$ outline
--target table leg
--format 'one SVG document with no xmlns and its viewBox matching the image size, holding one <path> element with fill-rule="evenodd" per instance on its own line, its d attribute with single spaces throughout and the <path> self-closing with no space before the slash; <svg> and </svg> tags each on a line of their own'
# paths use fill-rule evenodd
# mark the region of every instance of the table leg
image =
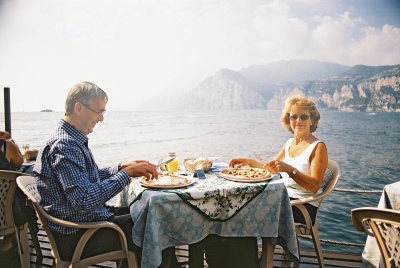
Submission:
<svg viewBox="0 0 400 268">
<path fill-rule="evenodd" d="M 189 267 L 192 268 L 203 268 L 204 266 L 204 250 L 203 246 L 201 242 L 197 242 L 199 243 L 190 244 L 189 247 Z"/>
<path fill-rule="evenodd" d="M 264 268 L 271 268 L 273 267 L 274 253 L 275 245 L 272 245 L 269 240 L 268 238 L 264 238 L 263 236 L 262 241 L 262 254 L 261 267 Z"/>
</svg>

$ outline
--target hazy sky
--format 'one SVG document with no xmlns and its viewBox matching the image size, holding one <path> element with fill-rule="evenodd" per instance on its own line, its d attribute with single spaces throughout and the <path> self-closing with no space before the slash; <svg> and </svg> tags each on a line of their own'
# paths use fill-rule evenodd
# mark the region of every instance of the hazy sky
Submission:
<svg viewBox="0 0 400 268">
<path fill-rule="evenodd" d="M 237 70 L 255 64 L 265 64 L 279 60 L 306 59 L 333 62 L 352 66 L 357 64 L 374 65 L 389 65 L 400 64 L 400 0 L 241 0 L 177 0 L 163 1 L 141 0 L 0 0 L 0 87 L 11 87 L 11 111 L 37 111 L 47 108 L 63 112 L 66 94 L 72 85 L 81 81 L 91 81 L 103 88 L 109 96 L 108 110 L 137 110 L 144 101 L 159 94 L 176 94 L 193 89 L 202 81 L 222 68 Z M 4 110 L 1 100 L 0 111 Z"/>
</svg>

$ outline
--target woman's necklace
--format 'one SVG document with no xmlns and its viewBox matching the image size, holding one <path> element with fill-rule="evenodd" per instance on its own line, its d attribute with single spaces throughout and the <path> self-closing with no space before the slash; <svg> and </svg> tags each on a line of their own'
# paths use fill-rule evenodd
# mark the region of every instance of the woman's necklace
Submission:
<svg viewBox="0 0 400 268">
<path fill-rule="evenodd" d="M 292 157 L 294 157 L 299 148 L 303 146 L 301 146 L 303 142 L 303 141 L 307 141 L 311 135 L 310 133 L 309 136 L 305 139 L 301 141 L 296 145 L 297 147 L 294 152 L 291 153 Z"/>
<path fill-rule="evenodd" d="M 291 156 L 292 154 L 292 158 L 293 157 L 301 146 L 299 145 L 303 142 L 300 142 L 297 146 L 296 150 L 293 152 L 292 152 Z"/>
</svg>

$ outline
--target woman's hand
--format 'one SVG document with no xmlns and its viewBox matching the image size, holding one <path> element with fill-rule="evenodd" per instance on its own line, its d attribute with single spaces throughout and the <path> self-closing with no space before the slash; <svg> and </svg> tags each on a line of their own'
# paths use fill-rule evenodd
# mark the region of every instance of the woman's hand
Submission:
<svg viewBox="0 0 400 268">
<path fill-rule="evenodd" d="M 232 158 L 230 162 L 229 161 L 229 166 L 232 167 L 238 167 L 251 166 L 252 168 L 253 161 L 254 163 L 253 159 L 249 158 Z"/>
<path fill-rule="evenodd" d="M 7 140 L 11 138 L 11 134 L 9 132 L 5 131 L 0 131 L 0 139 L 5 140 Z"/>
<path fill-rule="evenodd" d="M 294 168 L 290 165 L 282 161 L 278 160 L 271 160 L 264 165 L 263 168 L 267 170 L 272 174 L 274 174 L 278 172 L 283 172 L 290 173 L 292 172 Z"/>
</svg>

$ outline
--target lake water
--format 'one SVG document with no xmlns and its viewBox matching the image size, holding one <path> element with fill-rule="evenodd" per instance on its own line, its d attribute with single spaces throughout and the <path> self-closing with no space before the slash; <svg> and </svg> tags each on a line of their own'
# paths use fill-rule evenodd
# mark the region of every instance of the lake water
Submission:
<svg viewBox="0 0 400 268">
<path fill-rule="evenodd" d="M 134 159 L 147 159 L 155 162 L 170 152 L 177 152 L 181 162 L 184 158 L 218 156 L 220 162 L 228 162 L 230 158 L 240 156 L 253 157 L 254 151 L 265 159 L 272 159 L 279 151 L 291 134 L 282 128 L 280 121 L 280 111 L 259 111 L 220 111 L 178 112 L 106 112 L 104 121 L 98 124 L 93 133 L 89 135 L 89 145 L 97 162 L 100 167 Z M 326 143 L 330 158 L 339 163 L 342 175 L 338 188 L 365 190 L 381 190 L 385 185 L 400 180 L 400 113 L 378 113 L 374 114 L 326 111 L 321 111 L 321 119 L 315 135 Z M 366 236 L 355 229 L 351 223 L 350 210 L 357 207 L 368 206 L 377 206 L 381 194 L 352 193 L 335 191 L 323 201 L 318 220 L 320 238 L 353 243 L 364 243 Z M 12 113 L 12 137 L 20 145 L 29 143 L 31 148 L 39 148 L 42 142 L 58 123 L 63 116 L 62 112 L 39 113 L 22 113 Z M 363 252 L 361 247 L 348 247 L 332 244 L 322 243 L 323 250 L 339 250 L 349 252 Z M 0 124 L 4 125 L 4 114 L 0 112 Z M 312 247 L 310 242 L 301 242 L 303 247 Z"/>
</svg>

